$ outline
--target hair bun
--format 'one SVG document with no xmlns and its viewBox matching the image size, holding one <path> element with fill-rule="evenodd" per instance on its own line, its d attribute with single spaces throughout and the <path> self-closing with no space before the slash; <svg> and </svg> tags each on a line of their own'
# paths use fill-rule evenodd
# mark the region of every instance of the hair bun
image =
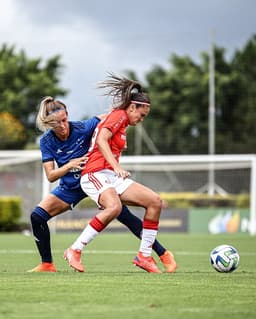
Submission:
<svg viewBox="0 0 256 319">
<path fill-rule="evenodd" d="M 137 94 L 142 92 L 142 88 L 140 84 L 138 83 L 134 83 L 134 84 L 131 91 L 132 94 Z"/>
<path fill-rule="evenodd" d="M 140 92 L 139 91 L 137 87 L 133 87 L 135 88 L 132 88 L 131 92 L 132 94 L 136 94 Z"/>
</svg>

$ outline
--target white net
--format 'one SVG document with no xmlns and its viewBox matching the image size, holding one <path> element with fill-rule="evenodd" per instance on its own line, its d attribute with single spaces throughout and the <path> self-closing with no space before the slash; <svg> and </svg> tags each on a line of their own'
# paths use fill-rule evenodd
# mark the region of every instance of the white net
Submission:
<svg viewBox="0 0 256 319">
<path fill-rule="evenodd" d="M 256 155 L 220 155 L 210 156 L 206 155 L 186 156 L 168 156 L 154 155 L 152 156 L 125 156 L 121 157 L 121 163 L 127 170 L 131 171 L 133 179 L 146 185 L 158 192 L 214 192 L 222 194 L 229 193 L 235 194 L 246 193 L 250 193 L 250 207 L 251 233 L 256 234 L 255 224 L 256 216 Z M 0 151 L 0 196 L 18 196 L 22 197 L 23 205 L 23 221 L 29 221 L 29 217 L 32 210 L 49 191 L 51 187 L 43 174 L 40 150 L 34 151 Z"/>
</svg>

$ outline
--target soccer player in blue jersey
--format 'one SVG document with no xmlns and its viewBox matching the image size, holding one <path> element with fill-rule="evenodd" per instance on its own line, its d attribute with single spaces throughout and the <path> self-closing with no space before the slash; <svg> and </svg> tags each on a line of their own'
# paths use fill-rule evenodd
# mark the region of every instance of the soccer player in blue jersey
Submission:
<svg viewBox="0 0 256 319">
<path fill-rule="evenodd" d="M 81 170 L 87 159 L 86 154 L 89 148 L 91 138 L 97 125 L 106 115 L 102 115 L 83 121 L 69 121 L 67 108 L 65 104 L 50 97 L 46 97 L 41 102 L 36 121 L 37 127 L 44 132 L 40 140 L 40 147 L 42 155 L 43 168 L 50 183 L 59 180 L 59 185 L 56 187 L 36 206 L 31 214 L 31 223 L 34 237 L 41 259 L 41 263 L 28 272 L 56 272 L 57 270 L 53 262 L 51 250 L 50 233 L 47 221 L 55 216 L 72 209 L 77 204 L 87 196 L 80 187 L 80 176 Z M 142 222 L 139 218 L 132 214 L 126 206 L 124 206 L 117 220 L 126 226 L 140 239 L 142 229 Z M 153 248 L 158 255 L 167 272 L 174 272 L 177 266 L 172 253 L 166 249 L 156 240 L 153 245 Z M 81 272 L 84 271 L 81 259 L 81 251 L 78 250 L 73 252 L 74 263 L 76 263 L 76 269 Z"/>
</svg>

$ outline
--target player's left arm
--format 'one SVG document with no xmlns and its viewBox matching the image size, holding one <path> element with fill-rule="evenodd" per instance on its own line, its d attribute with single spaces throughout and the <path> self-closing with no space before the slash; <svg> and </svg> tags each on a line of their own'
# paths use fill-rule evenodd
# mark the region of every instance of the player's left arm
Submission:
<svg viewBox="0 0 256 319">
<path fill-rule="evenodd" d="M 115 158 L 108 142 L 111 138 L 113 134 L 112 133 L 108 128 L 103 127 L 100 131 L 97 137 L 96 142 L 97 145 L 103 156 L 113 169 L 115 173 L 119 176 L 123 178 L 130 176 L 130 173 L 122 168 L 119 163 Z"/>
</svg>

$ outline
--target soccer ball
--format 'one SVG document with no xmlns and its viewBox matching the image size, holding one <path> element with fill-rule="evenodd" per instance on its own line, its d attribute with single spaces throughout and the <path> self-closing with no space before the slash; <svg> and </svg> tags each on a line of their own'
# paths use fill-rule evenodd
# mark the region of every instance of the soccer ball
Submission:
<svg viewBox="0 0 256 319">
<path fill-rule="evenodd" d="M 240 257 L 238 251 L 233 247 L 229 245 L 220 245 L 213 249 L 210 254 L 210 261 L 212 266 L 216 271 L 221 272 L 231 272 L 235 270 L 238 266 L 239 265 Z"/>
</svg>

